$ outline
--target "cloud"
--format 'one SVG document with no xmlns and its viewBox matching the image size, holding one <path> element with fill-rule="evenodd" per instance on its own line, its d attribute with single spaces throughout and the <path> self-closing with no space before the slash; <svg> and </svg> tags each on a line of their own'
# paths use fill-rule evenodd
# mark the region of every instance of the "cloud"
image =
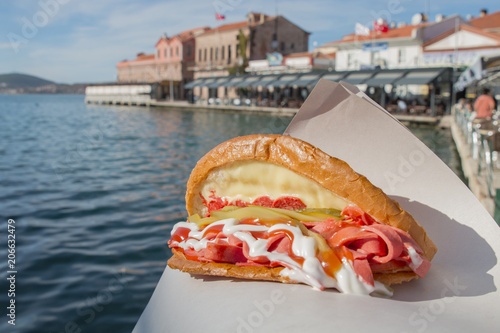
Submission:
<svg viewBox="0 0 500 333">
<path fill-rule="evenodd" d="M 79 2 L 72 6 L 70 2 L 57 16 L 58 22 L 51 22 L 52 27 L 40 28 L 38 34 L 34 36 L 16 56 L 14 63 L 23 64 L 17 66 L 16 70 L 44 76 L 58 82 L 93 81 L 112 81 L 116 79 L 116 63 L 126 58 L 133 58 L 139 52 L 152 53 L 157 40 L 164 31 L 173 34 L 193 27 L 193 22 L 200 22 L 206 14 L 202 7 L 207 3 L 199 0 L 200 7 L 196 10 L 190 10 L 184 1 L 172 1 L 153 4 L 149 6 L 143 6 L 125 1 L 113 1 L 121 5 L 112 8 L 105 4 L 98 4 L 106 1 L 97 1 L 93 0 L 86 3 Z M 90 11 L 90 16 L 71 26 L 63 24 L 78 13 L 86 13 Z M 179 12 L 190 12 L 190 20 L 186 20 L 186 15 L 179 15 Z M 9 43 L 2 43 L 7 49 Z M 89 10 L 95 4 L 94 11 Z"/>
<path fill-rule="evenodd" d="M 363 1 L 299 0 L 280 1 L 260 0 L 189 0 L 148 0 L 139 2 L 131 0 L 66 0 L 66 4 L 61 4 L 50 18 L 50 21 L 22 46 L 17 54 L 10 50 L 10 44 L 4 33 L 0 37 L 0 68 L 0 73 L 14 70 L 39 75 L 58 82 L 78 82 L 111 81 L 116 79 L 116 63 L 126 58 L 131 59 L 139 52 L 153 53 L 155 43 L 162 34 L 174 35 L 184 30 L 207 25 L 212 26 L 244 20 L 249 11 L 262 12 L 272 16 L 276 13 L 275 3 L 279 13 L 305 30 L 311 32 L 310 42 L 316 41 L 320 44 L 341 38 L 345 34 L 352 33 L 356 22 L 369 24 L 380 15 L 392 10 L 391 19 L 397 21 L 409 20 L 414 13 L 424 11 L 424 4 L 420 1 L 409 0 Z M 22 18 L 32 19 L 37 12 L 43 9 L 40 4 L 60 0 L 20 0 L 11 5 L 1 5 L 7 8 L 0 21 L 0 30 L 21 34 Z M 479 11 L 478 5 L 462 0 L 456 0 L 454 8 L 466 12 L 473 7 L 473 14 Z M 215 6 L 219 2 L 229 4 L 225 12 L 226 20 L 222 22 L 215 20 Z M 431 14 L 440 11 L 446 15 L 450 15 L 444 1 L 432 1 Z M 493 1 L 485 1 L 481 6 L 489 8 L 491 13 L 495 10 Z M 394 4 L 399 5 L 397 13 L 394 13 Z"/>
</svg>

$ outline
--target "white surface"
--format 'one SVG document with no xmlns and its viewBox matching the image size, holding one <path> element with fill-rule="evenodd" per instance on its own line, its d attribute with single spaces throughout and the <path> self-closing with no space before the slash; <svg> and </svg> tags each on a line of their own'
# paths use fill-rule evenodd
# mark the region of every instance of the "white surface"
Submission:
<svg viewBox="0 0 500 333">
<path fill-rule="evenodd" d="M 320 292 L 303 285 L 295 286 L 276 283 L 197 277 L 166 268 L 148 305 L 134 329 L 134 333 L 180 332 L 317 332 L 325 330 L 337 332 L 379 331 L 388 332 L 496 332 L 500 326 L 500 294 L 497 289 L 500 277 L 496 254 L 500 251 L 500 229 L 476 199 L 448 167 L 405 128 L 388 114 L 335 82 L 320 81 L 287 130 L 290 135 L 301 138 L 319 147 L 333 156 L 340 157 L 395 199 L 418 220 L 439 248 L 427 277 L 395 287 L 394 296 L 388 299 L 340 294 L 334 291 Z M 344 85 L 356 93 L 354 86 Z"/>
</svg>

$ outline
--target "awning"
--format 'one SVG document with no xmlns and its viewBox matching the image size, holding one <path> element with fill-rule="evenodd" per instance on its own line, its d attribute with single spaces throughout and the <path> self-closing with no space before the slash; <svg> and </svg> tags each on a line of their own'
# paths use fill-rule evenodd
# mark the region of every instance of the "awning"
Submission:
<svg viewBox="0 0 500 333">
<path fill-rule="evenodd" d="M 223 83 L 227 82 L 228 81 L 228 77 L 224 77 L 215 79 L 214 80 L 213 82 L 206 85 L 209 88 L 216 88 L 223 85 Z"/>
<path fill-rule="evenodd" d="M 398 80 L 393 83 L 395 85 L 427 85 L 436 79 L 443 71 L 441 68 L 440 70 L 424 71 L 411 71 L 405 76 Z"/>
<path fill-rule="evenodd" d="M 325 79 L 328 80 L 335 82 L 339 82 L 345 75 L 345 73 L 330 73 L 322 76 L 321 79 Z"/>
<path fill-rule="evenodd" d="M 225 87 L 233 87 L 245 80 L 247 78 L 244 76 L 236 76 L 232 78 L 232 79 L 225 83 L 224 84 Z"/>
<path fill-rule="evenodd" d="M 248 76 L 248 77 L 240 82 L 237 82 L 234 86 L 234 87 L 243 88 L 253 86 L 251 85 L 260 80 L 260 76 Z"/>
<path fill-rule="evenodd" d="M 314 85 L 318 82 L 321 76 L 321 74 L 304 74 L 306 75 L 301 75 L 293 84 L 293 86 L 300 87 L 306 87 L 313 84 L 314 82 Z"/>
<path fill-rule="evenodd" d="M 230 87 L 235 83 L 242 80 L 243 78 L 244 77 L 234 76 L 229 76 L 226 81 L 221 84 L 221 86 L 228 87 Z"/>
<path fill-rule="evenodd" d="M 397 80 L 401 78 L 406 72 L 407 71 L 393 71 L 389 72 L 380 72 L 376 74 L 363 83 L 369 86 L 383 86 L 387 84 L 392 84 Z"/>
<path fill-rule="evenodd" d="M 270 85 L 280 77 L 280 75 L 264 75 L 258 78 L 260 79 L 248 85 L 249 87 L 253 87 L 255 88 L 259 86 L 266 87 Z"/>
<path fill-rule="evenodd" d="M 278 79 L 278 80 L 271 83 L 270 85 L 271 85 L 274 87 L 288 87 L 293 85 L 294 81 L 295 81 L 298 79 L 298 75 L 283 75 L 283 76 Z"/>
<path fill-rule="evenodd" d="M 366 81 L 372 76 L 374 72 L 372 71 L 368 71 L 370 72 L 365 72 L 361 73 L 357 72 L 349 74 L 348 76 L 343 78 L 344 79 L 341 80 L 354 85 L 360 84 L 362 84 Z"/>
<path fill-rule="evenodd" d="M 204 80 L 204 81 L 197 85 L 197 86 L 201 87 L 205 87 L 214 82 L 215 80 L 215 78 L 208 78 Z"/>
<path fill-rule="evenodd" d="M 191 89 L 195 87 L 199 86 L 207 79 L 203 78 L 200 78 L 202 79 L 199 79 L 192 81 L 188 83 L 183 87 L 186 89 Z"/>
</svg>

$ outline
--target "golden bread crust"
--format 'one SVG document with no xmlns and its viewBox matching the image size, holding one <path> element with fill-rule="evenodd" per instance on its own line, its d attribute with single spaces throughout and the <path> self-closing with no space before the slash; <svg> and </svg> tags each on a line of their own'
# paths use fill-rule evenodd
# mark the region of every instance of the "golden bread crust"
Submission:
<svg viewBox="0 0 500 333">
<path fill-rule="evenodd" d="M 175 269 L 192 274 L 229 277 L 247 279 L 273 281 L 287 283 L 298 283 L 286 277 L 280 276 L 280 273 L 285 267 L 276 267 L 270 268 L 262 266 L 239 266 L 227 263 L 205 262 L 200 262 L 188 260 L 181 251 L 172 248 L 173 255 L 167 262 L 167 264 L 170 268 Z"/>
<path fill-rule="evenodd" d="M 330 156 L 312 145 L 299 139 L 281 135 L 249 135 L 228 140 L 214 148 L 198 161 L 190 176 L 187 184 L 186 201 L 186 207 L 189 215 L 200 213 L 204 207 L 200 194 L 200 187 L 211 171 L 237 161 L 255 160 L 273 163 L 287 168 L 314 181 L 328 190 L 359 206 L 362 210 L 381 222 L 393 226 L 409 233 L 421 248 L 426 258 L 430 261 L 438 250 L 425 231 L 414 219 L 410 214 L 403 210 L 397 202 L 391 199 L 379 188 L 370 183 L 367 178 L 355 172 L 346 162 Z M 413 277 L 417 277 L 412 271 Z"/>
</svg>

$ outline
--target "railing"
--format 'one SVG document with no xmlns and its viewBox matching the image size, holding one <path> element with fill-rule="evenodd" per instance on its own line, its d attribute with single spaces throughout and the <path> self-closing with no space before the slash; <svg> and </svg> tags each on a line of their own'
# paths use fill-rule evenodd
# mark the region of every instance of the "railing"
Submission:
<svg viewBox="0 0 500 333">
<path fill-rule="evenodd" d="M 153 101 L 150 95 L 148 94 L 125 95 L 121 94 L 114 95 L 110 94 L 111 95 L 86 95 L 85 100 L 86 103 L 105 104 L 121 104 L 134 105 L 132 104 L 141 105 L 148 105 Z"/>
<path fill-rule="evenodd" d="M 485 179 L 487 184 L 489 193 L 492 197 L 496 197 L 496 189 L 494 176 L 495 171 L 499 169 L 497 163 L 500 162 L 498 158 L 500 150 L 500 126 L 499 115 L 495 114 L 491 119 L 477 119 L 472 115 L 463 111 L 454 110 L 455 122 L 467 140 L 472 157 L 477 163 L 477 174 Z"/>
</svg>

